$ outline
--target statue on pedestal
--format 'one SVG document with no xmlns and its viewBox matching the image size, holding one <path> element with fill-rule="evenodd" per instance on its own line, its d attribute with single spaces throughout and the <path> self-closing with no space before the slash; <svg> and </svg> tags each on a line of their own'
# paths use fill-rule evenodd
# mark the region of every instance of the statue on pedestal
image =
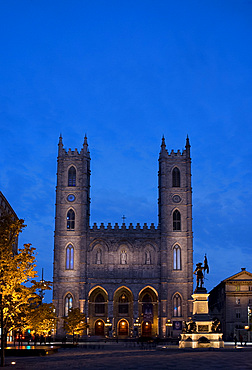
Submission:
<svg viewBox="0 0 252 370">
<path fill-rule="evenodd" d="M 188 321 L 190 322 L 185 322 L 184 325 L 185 325 L 183 331 L 183 333 L 195 333 L 197 328 L 196 325 L 196 323 L 192 320 Z"/>
<path fill-rule="evenodd" d="M 197 279 L 197 288 L 202 288 L 204 284 L 204 280 L 203 269 L 205 273 L 206 270 L 208 274 L 209 272 L 209 268 L 206 255 L 205 254 L 204 265 L 203 267 L 201 262 L 196 264 L 196 268 L 194 272 L 195 275 L 196 273 Z"/>
<path fill-rule="evenodd" d="M 216 332 L 214 333 L 221 332 L 220 323 L 220 322 L 216 317 L 212 323 L 211 330 L 211 332 Z"/>
</svg>

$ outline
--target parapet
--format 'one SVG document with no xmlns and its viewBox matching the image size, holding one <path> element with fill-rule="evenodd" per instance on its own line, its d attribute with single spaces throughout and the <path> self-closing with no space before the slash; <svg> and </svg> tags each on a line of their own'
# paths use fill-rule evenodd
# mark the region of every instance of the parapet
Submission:
<svg viewBox="0 0 252 370">
<path fill-rule="evenodd" d="M 182 157 L 186 157 L 186 152 L 185 148 L 182 152 L 178 149 L 176 153 L 173 149 L 172 149 L 170 153 L 170 155 L 168 151 L 168 156 L 173 157 L 177 157 L 181 156 Z"/>
<path fill-rule="evenodd" d="M 151 223 L 151 224 L 149 227 L 145 222 L 142 227 L 139 222 L 134 226 L 131 222 L 128 226 L 124 223 L 121 224 L 123 225 L 119 225 L 117 222 L 113 227 L 109 222 L 106 227 L 102 222 L 99 227 L 96 222 L 95 224 L 94 222 L 93 226 L 90 227 L 90 230 L 96 231 L 97 230 L 107 231 L 114 230 L 133 230 L 137 231 L 156 230 L 160 229 L 153 224 L 155 223 Z"/>
<path fill-rule="evenodd" d="M 79 152 L 77 148 L 74 149 L 76 150 L 71 150 L 71 148 L 68 149 L 68 151 L 63 148 L 62 149 L 60 156 L 73 157 L 80 156 L 78 157 L 83 157 L 85 154 L 85 150 L 84 152 L 83 147 Z M 89 151 L 87 151 L 88 157 L 89 155 Z"/>
</svg>

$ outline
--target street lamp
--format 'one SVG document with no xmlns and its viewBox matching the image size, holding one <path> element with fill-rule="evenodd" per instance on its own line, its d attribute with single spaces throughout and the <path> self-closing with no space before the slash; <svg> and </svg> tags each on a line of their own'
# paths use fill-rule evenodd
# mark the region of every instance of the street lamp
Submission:
<svg viewBox="0 0 252 370">
<path fill-rule="evenodd" d="M 137 337 L 139 335 L 138 331 L 140 331 L 138 329 L 141 325 L 139 318 L 136 318 L 135 322 L 134 323 L 134 327 L 136 334 Z"/>
<path fill-rule="evenodd" d="M 167 331 L 167 337 L 169 337 L 169 339 L 171 335 L 170 331 L 171 331 L 170 327 L 171 328 L 173 324 L 172 323 L 170 319 L 167 319 L 167 321 L 165 325 L 166 325 L 166 330 L 167 328 L 166 333 Z"/>
<path fill-rule="evenodd" d="M 108 317 L 105 323 L 105 327 L 107 328 L 107 335 L 109 338 L 109 331 L 112 325 L 112 324 L 109 319 Z"/>
<path fill-rule="evenodd" d="M 250 342 L 250 329 L 252 314 L 252 307 L 248 306 L 248 342 Z"/>
</svg>

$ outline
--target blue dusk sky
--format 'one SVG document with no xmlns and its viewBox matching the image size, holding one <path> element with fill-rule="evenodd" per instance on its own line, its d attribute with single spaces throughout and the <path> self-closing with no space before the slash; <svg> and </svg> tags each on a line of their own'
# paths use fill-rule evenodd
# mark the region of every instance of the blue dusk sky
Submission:
<svg viewBox="0 0 252 370">
<path fill-rule="evenodd" d="M 158 174 L 158 158 L 162 135 L 165 137 L 168 150 L 184 149 L 187 133 L 190 137 L 192 164 L 194 255 L 194 263 L 203 262 L 204 254 L 208 256 L 210 271 L 205 285 L 209 291 L 222 280 L 238 272 L 243 266 L 252 273 L 252 172 L 251 168 L 252 156 L 252 0 L 209 1 L 129 0 L 125 1 L 31 0 L 0 0 L 1 49 L 0 120 L 1 129 L 0 188 L 20 218 L 24 218 L 27 227 L 20 237 L 20 245 L 29 242 L 36 248 L 39 276 L 44 266 L 46 280 L 52 279 L 57 151 L 58 138 L 62 133 L 64 148 L 81 149 L 85 133 L 87 134 L 91 158 L 91 223 L 122 223 L 122 215 L 126 216 L 126 223 L 157 223 Z"/>
</svg>

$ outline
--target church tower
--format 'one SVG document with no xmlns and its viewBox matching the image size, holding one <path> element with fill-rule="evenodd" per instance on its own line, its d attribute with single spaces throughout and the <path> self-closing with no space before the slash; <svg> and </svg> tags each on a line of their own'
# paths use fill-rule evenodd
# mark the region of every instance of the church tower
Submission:
<svg viewBox="0 0 252 370">
<path fill-rule="evenodd" d="M 70 307 L 79 307 L 80 303 L 84 304 L 84 288 L 83 277 L 85 276 L 86 260 L 87 233 L 89 228 L 90 206 L 90 154 L 88 150 L 87 138 L 85 136 L 83 147 L 79 153 L 76 148 L 73 152 L 70 148 L 67 152 L 63 147 L 62 137 L 60 135 L 58 147 L 56 199 L 55 233 L 54 252 L 54 280 L 53 301 L 57 312 L 60 317 L 66 316 Z"/>
<path fill-rule="evenodd" d="M 179 149 L 176 153 L 173 149 L 169 154 L 167 150 L 164 137 L 163 136 L 159 160 L 159 216 L 160 238 L 160 253 L 161 257 L 160 274 L 160 278 L 161 328 L 165 328 L 165 321 L 167 317 L 174 318 L 184 316 L 190 316 L 192 309 L 191 300 L 191 296 L 193 292 L 193 247 L 192 240 L 193 236 L 192 229 L 192 199 L 191 176 L 191 169 L 190 146 L 189 139 L 187 136 L 185 150 L 181 153 Z M 166 302 L 173 302 L 170 305 Z"/>
<path fill-rule="evenodd" d="M 90 156 L 86 136 L 81 150 L 65 150 L 60 136 L 58 147 L 54 257 L 54 275 L 53 300 L 59 320 L 57 333 L 63 335 L 63 318 L 68 315 L 69 309 L 77 307 L 86 315 L 89 335 L 128 337 L 148 336 L 177 337 L 182 331 L 182 323 L 188 319 L 192 311 L 193 274 L 192 215 L 191 163 L 189 139 L 187 137 L 185 149 L 181 152 L 167 151 L 164 137 L 162 141 L 159 162 L 159 225 L 124 224 L 89 224 L 90 212 Z"/>
</svg>

